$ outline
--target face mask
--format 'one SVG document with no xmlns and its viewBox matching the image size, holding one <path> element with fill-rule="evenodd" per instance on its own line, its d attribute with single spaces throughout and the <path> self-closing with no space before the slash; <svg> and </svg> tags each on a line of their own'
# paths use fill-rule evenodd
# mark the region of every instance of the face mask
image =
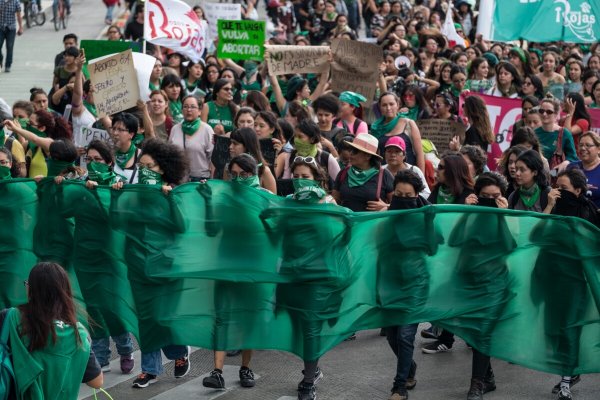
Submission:
<svg viewBox="0 0 600 400">
<path fill-rule="evenodd" d="M 554 214 L 566 216 L 578 216 L 578 211 L 580 203 L 579 198 L 573 193 L 569 191 L 560 189 L 560 193 L 561 197 L 557 199 L 556 204 L 552 212 Z"/>
<path fill-rule="evenodd" d="M 29 124 L 29 119 L 27 118 L 19 118 L 18 121 L 21 127 L 21 128 L 26 129 L 28 124 Z"/>
<path fill-rule="evenodd" d="M 12 178 L 11 175 L 11 168 L 7 166 L 0 166 L 0 180 L 7 180 Z"/>
<path fill-rule="evenodd" d="M 310 156 L 315 157 L 317 153 L 317 145 L 301 139 L 295 138 L 294 139 L 294 147 L 296 148 L 298 155 L 306 157 L 306 156 Z"/>
<path fill-rule="evenodd" d="M 232 181 L 237 183 L 240 184 L 251 187 L 256 188 L 260 187 L 260 184 L 258 175 L 254 175 L 244 178 L 245 177 L 238 176 L 232 179 Z"/>
<path fill-rule="evenodd" d="M 295 192 L 293 196 L 295 200 L 301 201 L 309 203 L 318 203 L 326 194 L 325 190 L 321 188 L 318 182 L 314 180 L 308 179 L 298 178 L 292 180 Z"/>
<path fill-rule="evenodd" d="M 139 177 L 138 181 L 142 184 L 153 185 L 162 185 L 163 181 L 162 180 L 162 175 L 159 173 L 148 168 L 140 168 L 139 171 Z"/>
<path fill-rule="evenodd" d="M 419 208 L 418 197 L 403 197 L 393 196 L 390 205 L 389 210 L 402 210 Z"/>
<path fill-rule="evenodd" d="M 110 184 L 115 176 L 109 165 L 99 162 L 93 161 L 87 164 L 88 174 L 88 180 L 96 182 L 100 185 L 105 185 Z"/>
<path fill-rule="evenodd" d="M 478 197 L 478 201 L 477 205 L 485 207 L 499 208 L 498 207 L 496 203 L 496 199 L 492 198 L 488 198 Z"/>
<path fill-rule="evenodd" d="M 258 64 L 252 61 L 247 61 L 245 62 L 243 67 L 244 67 L 246 79 L 252 76 L 256 72 L 258 68 Z"/>
</svg>

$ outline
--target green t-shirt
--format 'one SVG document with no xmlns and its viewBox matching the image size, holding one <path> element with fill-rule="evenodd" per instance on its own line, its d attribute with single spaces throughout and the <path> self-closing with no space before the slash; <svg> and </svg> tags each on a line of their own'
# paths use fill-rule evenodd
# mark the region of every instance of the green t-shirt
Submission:
<svg viewBox="0 0 600 400">
<path fill-rule="evenodd" d="M 542 127 L 538 127 L 535 132 L 540 142 L 543 155 L 546 159 L 550 159 L 556 150 L 557 142 L 559 131 L 549 132 L 545 131 Z M 572 162 L 578 161 L 578 159 L 572 134 L 568 129 L 563 129 L 563 135 L 562 146 L 566 159 Z"/>
<path fill-rule="evenodd" d="M 214 101 L 207 102 L 209 110 L 208 114 L 207 123 L 214 129 L 218 125 L 222 125 L 226 132 L 231 132 L 234 128 L 234 122 L 232 113 L 230 108 L 228 105 L 222 106 L 217 105 Z"/>
</svg>

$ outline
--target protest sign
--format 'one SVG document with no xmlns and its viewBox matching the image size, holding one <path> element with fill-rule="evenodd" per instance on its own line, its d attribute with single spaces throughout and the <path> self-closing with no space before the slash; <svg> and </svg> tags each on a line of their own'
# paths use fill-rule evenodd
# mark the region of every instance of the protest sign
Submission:
<svg viewBox="0 0 600 400">
<path fill-rule="evenodd" d="M 114 54 L 126 51 L 130 49 L 134 52 L 141 53 L 142 49 L 141 43 L 126 41 L 91 40 L 81 40 L 80 44 L 80 48 L 85 50 L 86 58 L 89 62 L 97 58 Z"/>
<path fill-rule="evenodd" d="M 591 108 L 587 108 L 591 118 L 591 125 L 590 130 L 598 134 L 600 134 L 600 109 Z"/>
<path fill-rule="evenodd" d="M 94 140 L 99 140 L 107 143 L 111 143 L 111 138 L 109 133 L 105 130 L 88 127 L 80 127 L 82 128 L 74 133 L 74 143 L 77 147 L 81 147 L 85 148 Z"/>
<path fill-rule="evenodd" d="M 211 39 L 218 37 L 217 26 L 217 20 L 241 20 L 241 4 L 217 3 L 212 3 L 206 2 L 202 4 L 209 27 L 209 34 Z"/>
<path fill-rule="evenodd" d="M 189 5 L 179 0 L 148 0 L 144 9 L 144 39 L 150 42 L 173 50 L 186 56 L 190 59 L 196 62 L 201 59 L 205 50 L 207 33 L 206 32 L 206 25 L 199 20 L 196 14 Z"/>
<path fill-rule="evenodd" d="M 454 121 L 439 119 L 426 119 L 417 121 L 417 125 L 420 131 L 421 137 L 432 141 L 436 147 L 437 150 L 440 155 L 445 151 L 449 149 L 449 142 L 454 136 L 458 136 L 461 138 L 461 142 L 464 141 L 465 131 L 465 127 L 462 123 Z"/>
<path fill-rule="evenodd" d="M 246 20 L 242 21 L 222 20 L 218 20 L 218 43 L 217 52 L 219 58 L 228 58 L 236 60 L 253 60 L 262 61 L 264 53 L 265 31 L 265 21 L 254 21 Z"/>
<path fill-rule="evenodd" d="M 136 106 L 136 103 L 139 98 L 139 88 L 131 49 L 125 52 L 119 53 L 92 63 L 88 65 L 91 83 L 94 90 L 94 98 L 99 118 L 108 115 L 112 115 L 119 112 Z"/>
<path fill-rule="evenodd" d="M 215 168 L 214 179 L 223 179 L 224 170 L 226 165 L 230 160 L 229 146 L 231 141 L 229 137 L 218 135 L 213 135 L 214 142 L 214 146 L 213 151 L 211 157 L 211 161 Z"/>
<path fill-rule="evenodd" d="M 268 53 L 267 61 L 270 74 L 276 75 L 315 73 L 319 74 L 326 71 L 329 66 L 329 52 L 330 50 L 328 46 L 264 46 Z"/>
<path fill-rule="evenodd" d="M 332 71 L 332 89 L 337 92 L 348 91 L 352 91 L 361 94 L 367 98 L 367 103 L 370 104 L 375 96 L 379 71 L 379 64 L 383 57 L 382 47 L 376 45 L 354 41 L 347 40 L 338 38 L 333 40 L 331 46 L 331 50 L 333 54 Z"/>
</svg>

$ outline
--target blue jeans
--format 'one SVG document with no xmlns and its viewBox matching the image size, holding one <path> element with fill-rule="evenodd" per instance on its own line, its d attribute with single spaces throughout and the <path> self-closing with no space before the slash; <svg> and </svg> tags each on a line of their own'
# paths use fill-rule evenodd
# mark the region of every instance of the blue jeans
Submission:
<svg viewBox="0 0 600 400">
<path fill-rule="evenodd" d="M 109 364 L 110 360 L 111 352 L 109 345 L 109 337 L 93 340 L 92 344 L 92 348 L 99 364 L 102 366 Z M 133 354 L 133 345 L 130 333 L 126 332 L 117 336 L 112 336 L 113 341 L 114 341 L 119 355 L 126 356 Z"/>
<path fill-rule="evenodd" d="M 357 32 L 360 26 L 360 18 L 358 6 L 358 1 L 354 1 L 350 4 L 346 3 L 348 11 L 348 26 L 353 30 Z"/>
<path fill-rule="evenodd" d="M 394 379 L 394 388 L 404 388 L 412 366 L 413 364 L 413 355 L 415 335 L 416 335 L 418 324 L 410 324 L 412 325 L 395 326 L 386 328 L 386 336 L 389 344 L 397 357 L 396 375 Z"/>
<path fill-rule="evenodd" d="M 109 5 L 111 6 L 107 6 L 107 11 L 106 13 L 105 20 L 108 20 L 112 22 L 113 18 L 113 13 L 115 6 L 116 5 Z"/>
<path fill-rule="evenodd" d="M 6 39 L 6 61 L 4 65 L 6 68 L 10 68 L 12 64 L 13 58 L 13 52 L 16 35 L 16 28 L 12 29 L 5 27 L 0 29 L 0 63 L 1 65 L 3 60 L 2 49 Z"/>
<path fill-rule="evenodd" d="M 141 368 L 143 373 L 148 373 L 154 375 L 159 375 L 163 373 L 163 369 L 161 351 L 158 350 L 150 353 L 142 353 L 141 360 Z M 177 345 L 170 345 L 162 348 L 162 351 L 167 359 L 174 360 L 188 356 L 188 350 L 187 346 Z"/>
</svg>

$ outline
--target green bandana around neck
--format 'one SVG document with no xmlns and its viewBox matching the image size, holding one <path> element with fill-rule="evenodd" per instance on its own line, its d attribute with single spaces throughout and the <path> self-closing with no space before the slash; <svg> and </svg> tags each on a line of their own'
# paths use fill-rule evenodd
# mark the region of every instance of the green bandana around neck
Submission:
<svg viewBox="0 0 600 400">
<path fill-rule="evenodd" d="M 292 180 L 295 192 L 292 197 L 298 201 L 309 203 L 319 203 L 326 195 L 325 190 L 321 187 L 317 181 L 309 179 L 296 178 Z"/>
<path fill-rule="evenodd" d="M 108 164 L 92 161 L 87 165 L 88 173 L 88 180 L 93 181 L 101 185 L 111 185 L 116 177 L 116 175 L 112 169 Z"/>
<path fill-rule="evenodd" d="M 416 106 L 412 108 L 408 108 L 408 112 L 399 114 L 401 115 L 399 116 L 405 118 L 415 121 L 417 120 L 418 116 L 420 110 L 418 106 Z"/>
<path fill-rule="evenodd" d="M 200 127 L 201 123 L 201 122 L 200 118 L 197 118 L 192 121 L 183 120 L 182 125 L 182 130 L 184 134 L 190 136 L 197 132 Z"/>
<path fill-rule="evenodd" d="M 136 147 L 140 147 L 142 143 L 145 139 L 145 135 L 142 133 L 136 133 L 133 138 L 132 141 L 132 142 Z"/>
<path fill-rule="evenodd" d="M 26 130 L 35 134 L 40 137 L 44 138 L 47 137 L 45 133 L 46 132 L 41 131 L 34 127 L 30 125 L 26 126 Z M 29 141 L 27 146 L 31 149 L 32 153 L 33 154 L 34 154 L 37 147 L 37 146 L 33 141 Z"/>
<path fill-rule="evenodd" d="M 90 103 L 85 100 L 83 100 L 83 104 L 86 109 L 95 117 L 97 117 L 97 109 L 95 105 Z"/>
<path fill-rule="evenodd" d="M 372 124 L 370 131 L 371 135 L 375 136 L 378 139 L 391 131 L 396 125 L 401 117 L 400 113 L 394 118 L 390 121 L 386 123 L 385 121 L 385 117 L 381 117 Z"/>
<path fill-rule="evenodd" d="M 115 158 L 116 163 L 121 169 L 125 169 L 126 166 L 128 161 L 134 156 L 136 149 L 136 148 L 133 142 L 132 142 L 128 150 L 124 153 L 118 150 L 116 151 Z"/>
<path fill-rule="evenodd" d="M 253 175 L 245 178 L 240 176 L 238 176 L 232 179 L 232 181 L 237 183 L 243 185 L 255 188 L 259 188 L 260 187 L 260 183 L 258 175 Z"/>
<path fill-rule="evenodd" d="M 528 208 L 532 208 L 538 200 L 541 194 L 541 190 L 537 184 L 534 184 L 530 189 L 526 189 L 522 187 L 519 189 L 519 196 L 524 205 Z"/>
<path fill-rule="evenodd" d="M 436 204 L 453 204 L 455 200 L 455 196 L 444 186 L 440 185 L 437 196 L 436 200 Z"/>
<path fill-rule="evenodd" d="M 0 181 L 3 181 L 12 179 L 11 172 L 11 168 L 7 166 L 0 166 Z"/>
<path fill-rule="evenodd" d="M 296 150 L 298 155 L 305 157 L 309 156 L 316 157 L 318 150 L 317 145 L 301 139 L 294 138 L 294 146 Z"/>
<path fill-rule="evenodd" d="M 348 183 L 349 187 L 358 187 L 363 185 L 367 182 L 374 176 L 379 172 L 376 168 L 372 168 L 362 171 L 355 167 L 351 167 L 348 171 Z"/>
<path fill-rule="evenodd" d="M 153 84 L 152 82 L 149 82 L 149 88 L 151 91 L 160 90 L 160 83 L 158 86 Z"/>
<path fill-rule="evenodd" d="M 74 166 L 74 163 L 66 161 L 61 161 L 50 159 L 46 160 L 47 165 L 47 169 L 48 171 L 47 176 L 51 177 L 55 176 L 59 176 L 61 172 L 62 172 L 68 168 Z"/>
<path fill-rule="evenodd" d="M 138 181 L 140 184 L 151 185 L 163 185 L 162 175 L 159 173 L 148 168 L 139 168 L 139 176 Z"/>
<path fill-rule="evenodd" d="M 178 123 L 183 121 L 182 106 L 182 105 L 181 101 L 177 100 L 175 101 L 169 101 L 169 109 L 172 117 L 175 122 Z"/>
</svg>

